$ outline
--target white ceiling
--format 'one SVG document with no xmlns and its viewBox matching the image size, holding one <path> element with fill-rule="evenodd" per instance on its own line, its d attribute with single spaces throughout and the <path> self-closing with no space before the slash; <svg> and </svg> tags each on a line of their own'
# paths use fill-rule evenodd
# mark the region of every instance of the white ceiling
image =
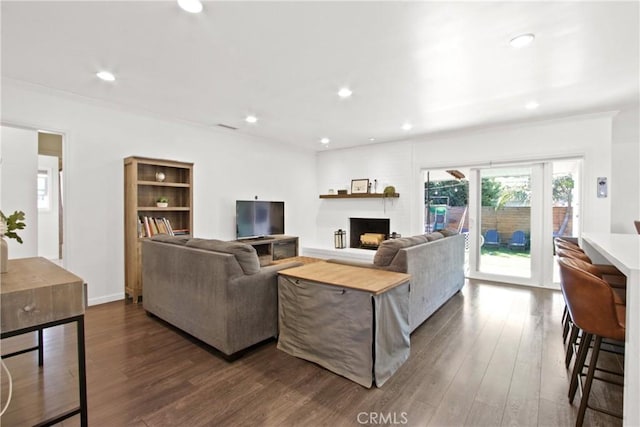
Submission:
<svg viewBox="0 0 640 427">
<path fill-rule="evenodd" d="M 319 138 L 330 137 L 330 149 L 369 143 L 404 139 L 424 134 L 586 112 L 610 110 L 639 101 L 639 2 L 205 2 L 203 14 L 193 15 L 180 10 L 175 1 L 2 2 L 2 76 L 68 92 L 171 118 L 214 127 L 220 123 L 236 127 L 237 131 L 320 150 Z M 532 32 L 537 36 L 533 45 L 516 51 L 507 43 L 514 35 Z M 104 68 L 118 76 L 113 84 L 98 80 L 94 74 Z M 336 93 L 345 84 L 355 92 L 350 99 L 340 99 Z M 541 105 L 536 111 L 525 110 L 524 105 L 534 99 Z M 246 114 L 255 114 L 260 121 L 253 125 L 243 122 Z M 414 124 L 410 132 L 399 129 L 406 120 Z"/>
</svg>

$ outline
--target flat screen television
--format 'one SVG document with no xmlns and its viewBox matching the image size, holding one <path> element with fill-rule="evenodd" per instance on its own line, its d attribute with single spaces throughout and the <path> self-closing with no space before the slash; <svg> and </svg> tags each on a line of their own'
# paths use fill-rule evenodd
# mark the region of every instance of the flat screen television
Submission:
<svg viewBox="0 0 640 427">
<path fill-rule="evenodd" d="M 236 239 L 261 237 L 271 235 L 280 234 L 284 234 L 284 201 L 244 201 L 238 200 L 236 203 Z"/>
</svg>

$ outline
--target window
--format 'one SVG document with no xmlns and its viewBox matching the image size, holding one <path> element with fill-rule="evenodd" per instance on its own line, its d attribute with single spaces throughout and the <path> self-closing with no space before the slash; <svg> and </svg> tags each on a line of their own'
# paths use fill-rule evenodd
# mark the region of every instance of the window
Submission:
<svg viewBox="0 0 640 427">
<path fill-rule="evenodd" d="M 50 201 L 51 193 L 50 191 L 51 187 L 51 171 L 46 169 L 39 169 L 37 179 L 37 204 L 38 210 L 51 210 L 51 199 Z"/>
</svg>

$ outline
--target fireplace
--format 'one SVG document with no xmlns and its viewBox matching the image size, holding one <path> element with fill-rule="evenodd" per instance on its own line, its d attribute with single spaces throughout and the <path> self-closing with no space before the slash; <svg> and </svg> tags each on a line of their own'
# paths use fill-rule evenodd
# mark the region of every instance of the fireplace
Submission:
<svg viewBox="0 0 640 427">
<path fill-rule="evenodd" d="M 374 250 L 377 249 L 377 243 L 374 244 L 371 240 L 375 240 L 374 236 L 369 236 L 368 241 L 372 242 L 371 244 L 365 246 L 361 245 L 361 236 L 366 233 L 375 234 L 380 234 L 382 239 L 388 239 L 390 232 L 390 220 L 382 218 L 350 218 L 350 224 L 349 247 L 354 248 L 370 249 Z"/>
</svg>

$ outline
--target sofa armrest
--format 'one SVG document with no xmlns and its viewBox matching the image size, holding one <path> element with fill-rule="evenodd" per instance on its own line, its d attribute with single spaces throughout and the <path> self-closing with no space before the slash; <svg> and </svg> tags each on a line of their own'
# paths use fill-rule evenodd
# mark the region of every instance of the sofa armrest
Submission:
<svg viewBox="0 0 640 427">
<path fill-rule="evenodd" d="M 289 262 L 280 264 L 262 267 L 258 273 L 251 275 L 246 275 L 238 277 L 233 281 L 241 285 L 245 284 L 258 283 L 271 280 L 271 279 L 275 280 L 279 271 L 285 269 L 300 266 L 304 264 L 300 262 Z"/>
<path fill-rule="evenodd" d="M 358 261 L 353 261 L 338 259 L 327 259 L 326 262 L 345 265 L 357 267 L 367 268 L 378 269 L 384 269 L 384 268 L 374 265 L 376 264 Z"/>
</svg>

